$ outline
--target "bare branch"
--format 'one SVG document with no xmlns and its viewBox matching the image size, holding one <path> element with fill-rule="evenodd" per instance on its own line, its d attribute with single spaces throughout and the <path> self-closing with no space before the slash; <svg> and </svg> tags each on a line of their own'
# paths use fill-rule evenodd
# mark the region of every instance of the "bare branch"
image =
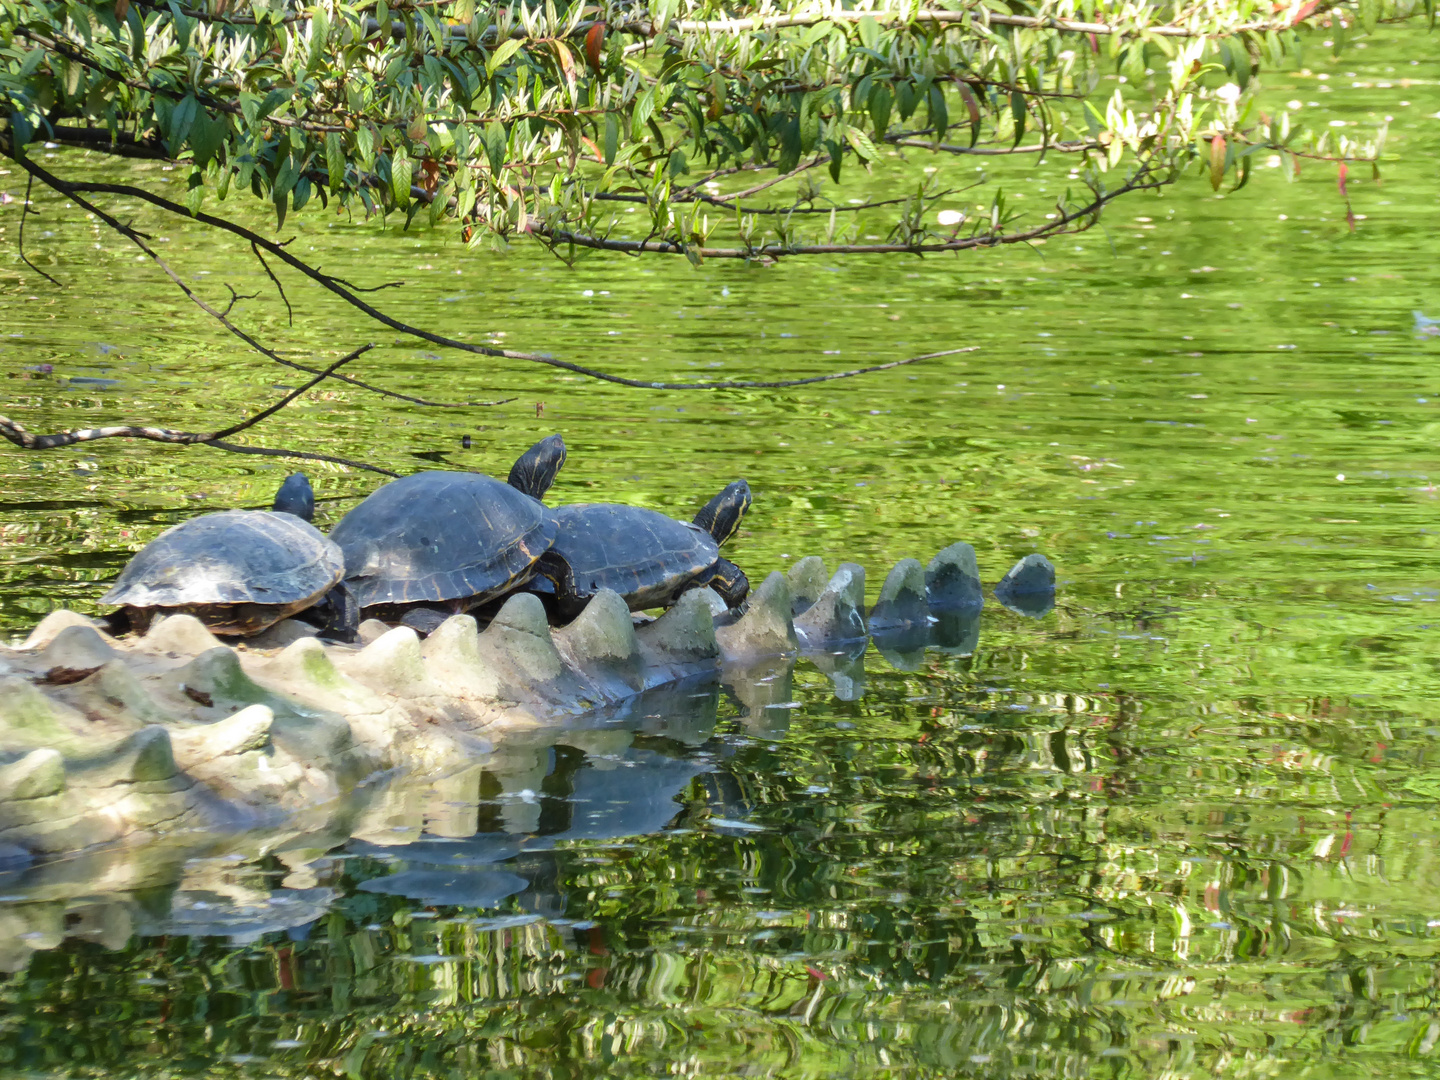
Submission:
<svg viewBox="0 0 1440 1080">
<path fill-rule="evenodd" d="M 1077 140 L 1066 142 L 1045 142 L 1010 148 L 976 146 L 972 147 L 932 142 L 916 137 L 892 135 L 885 137 L 884 141 L 893 145 L 908 147 L 916 147 L 951 154 L 990 156 L 1005 156 L 1021 154 L 1054 152 L 1071 153 L 1100 148 L 1101 144 L 1093 140 Z"/>
<path fill-rule="evenodd" d="M 221 441 L 212 441 L 203 444 L 234 453 L 282 457 L 329 462 L 391 477 L 399 477 L 398 473 L 381 467 L 358 461 L 341 457 L 314 452 L 301 451 L 237 444 Z"/>
<path fill-rule="evenodd" d="M 231 299 L 221 315 L 228 316 L 233 309 L 236 303 L 242 300 L 254 299 L 258 298 L 259 294 L 238 294 L 233 287 L 226 283 L 225 287 L 231 293 Z"/>
<path fill-rule="evenodd" d="M 313 387 L 333 375 L 337 370 L 375 347 L 374 344 L 366 344 L 355 349 L 330 365 L 309 381 L 292 391 L 278 402 L 229 427 L 217 431 L 202 441 L 212 441 L 229 437 L 253 426 L 279 411 Z"/>
<path fill-rule="evenodd" d="M 367 344 L 352 351 L 330 365 L 315 377 L 270 406 L 255 413 L 238 423 L 211 433 L 185 431 L 145 425 L 125 425 L 69 430 L 47 435 L 36 435 L 8 417 L 0 416 L 0 436 L 25 450 L 47 450 L 112 438 L 128 438 L 182 445 L 209 445 L 230 452 L 292 457 L 332 462 L 391 476 L 397 475 L 392 471 L 354 460 L 309 452 L 238 445 L 224 440 L 269 418 L 319 383 L 332 376 L 340 368 L 372 349 L 375 345 Z"/>
<path fill-rule="evenodd" d="M 26 157 L 16 157 L 12 150 L 10 157 L 52 189 L 74 200 L 123 233 L 130 235 L 120 223 L 81 197 L 81 193 L 117 194 L 147 202 L 171 213 L 223 230 L 254 244 L 378 322 L 397 331 L 445 347 L 475 354 L 547 365 L 598 380 L 637 388 L 678 390 L 780 388 L 845 378 L 886 367 L 870 368 L 802 379 L 775 381 L 738 380 L 686 383 L 650 381 L 627 378 L 546 355 L 494 348 L 462 341 L 405 323 L 367 303 L 332 276 L 322 273 L 286 250 L 284 246 L 234 222 L 202 212 L 193 213 L 185 207 L 148 190 L 133 185 L 66 181 Z M 141 247 L 189 297 L 260 352 L 288 366 L 297 366 L 255 342 L 194 294 L 148 247 Z M 933 246 L 922 250 L 958 250 L 961 246 L 982 246 L 971 244 Z M 883 247 L 878 250 L 903 252 L 921 250 L 902 245 Z M 682 251 L 665 240 L 651 250 Z M 759 257 L 759 251 L 736 257 Z M 842 251 L 842 247 L 832 246 L 825 250 Z M 771 254 L 790 254 L 776 250 Z"/>
<path fill-rule="evenodd" d="M 555 243 L 634 254 L 655 253 L 680 255 L 691 254 L 704 258 L 754 260 L 803 255 L 866 254 L 927 254 L 1015 244 L 1028 244 L 1053 235 L 1079 231 L 1088 227 L 1106 204 L 1130 192 L 1159 188 L 1173 182 L 1167 179 L 1130 182 L 1112 191 L 1098 195 L 1089 205 L 1073 211 L 1057 214 L 1056 218 L 1030 230 L 1011 234 L 987 233 L 935 242 L 903 243 L 786 245 L 770 244 L 746 248 L 715 248 L 688 246 L 677 240 L 612 240 L 538 226 L 532 227 L 532 233 Z"/>
<path fill-rule="evenodd" d="M 283 286 L 271 269 L 258 248 L 252 243 L 250 248 L 264 271 L 276 288 L 279 295 L 287 310 L 287 321 L 289 326 L 293 327 L 293 311 Z"/>
<path fill-rule="evenodd" d="M 117 132 L 113 135 L 108 129 L 93 127 L 79 127 L 60 124 L 51 124 L 51 141 L 64 145 L 101 152 L 123 157 L 167 161 L 174 160 L 159 143 L 140 139 L 124 131 Z"/>
<path fill-rule="evenodd" d="M 267 358 L 286 367 L 313 375 L 319 374 L 319 369 L 289 359 L 262 344 L 231 321 L 228 316 L 237 300 L 251 298 L 239 296 L 228 284 L 232 299 L 223 311 L 217 310 L 191 289 L 177 273 L 146 243 L 148 236 L 121 222 L 73 191 L 66 191 L 50 182 L 49 174 L 32 163 L 28 157 L 11 157 L 33 177 L 38 176 L 50 187 L 101 219 L 113 229 L 130 240 L 156 264 L 189 299 L 233 334 Z M 493 407 L 515 399 L 511 398 L 490 401 L 437 402 L 379 387 L 344 374 L 335 374 L 332 378 L 362 390 L 425 407 L 448 408 Z M 280 250 L 283 245 L 270 245 Z M 139 189 L 135 189 L 137 194 L 145 194 Z"/>
</svg>

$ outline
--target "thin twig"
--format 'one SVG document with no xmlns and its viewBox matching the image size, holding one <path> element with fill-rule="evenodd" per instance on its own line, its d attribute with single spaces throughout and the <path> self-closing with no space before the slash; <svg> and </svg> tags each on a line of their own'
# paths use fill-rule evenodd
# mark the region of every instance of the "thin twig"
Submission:
<svg viewBox="0 0 1440 1080">
<path fill-rule="evenodd" d="M 375 347 L 373 342 L 356 348 L 324 369 L 309 381 L 294 390 L 274 404 L 229 427 L 215 432 L 204 441 L 212 441 L 229 437 L 253 426 L 279 411 L 313 387 L 331 376 L 342 367 Z"/>
<path fill-rule="evenodd" d="M 293 311 L 283 286 L 271 269 L 258 248 L 252 242 L 251 250 L 267 275 L 276 288 L 287 310 L 287 321 L 289 326 L 293 327 Z"/>
<path fill-rule="evenodd" d="M 245 298 L 245 300 L 258 298 L 259 294 L 238 294 L 233 287 L 226 283 L 225 286 L 231 295 L 231 300 L 222 313 L 223 315 L 228 316 L 233 309 L 236 303 Z"/>
<path fill-rule="evenodd" d="M 210 441 L 200 445 L 208 445 L 233 453 L 283 457 L 321 461 L 338 464 L 395 478 L 400 475 L 394 471 L 360 461 L 314 452 L 300 451 L 236 444 L 220 441 Z"/>
<path fill-rule="evenodd" d="M 63 287 L 58 280 L 38 267 L 26 256 L 24 246 L 25 226 L 27 217 L 33 212 L 31 208 L 31 194 L 34 176 L 27 176 L 27 186 L 21 211 L 21 216 L 18 231 L 18 250 L 20 258 L 26 265 L 49 281 L 58 288 Z"/>
<path fill-rule="evenodd" d="M 1077 140 L 1069 142 L 1040 143 L 1010 148 L 972 147 L 932 142 L 919 138 L 900 136 L 886 136 L 884 141 L 892 145 L 922 148 L 934 151 L 960 155 L 1003 156 L 1022 154 L 1051 152 L 1072 153 L 1099 148 L 1102 144 L 1093 140 Z"/>
</svg>

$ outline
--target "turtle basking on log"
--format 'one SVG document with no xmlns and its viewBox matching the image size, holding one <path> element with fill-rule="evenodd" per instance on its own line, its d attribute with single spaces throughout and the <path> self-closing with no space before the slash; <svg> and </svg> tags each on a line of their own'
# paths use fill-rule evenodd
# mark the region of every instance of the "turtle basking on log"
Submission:
<svg viewBox="0 0 1440 1080">
<path fill-rule="evenodd" d="M 235 510 L 200 515 L 167 529 L 131 559 L 101 602 L 122 609 L 110 618 L 112 629 L 144 632 L 156 617 L 181 613 L 193 615 L 215 633 L 249 637 L 292 615 L 326 602 L 325 619 L 343 637 L 355 618 L 341 588 L 335 599 L 326 600 L 341 583 L 345 563 L 341 550 L 310 523 L 314 508 L 313 490 L 304 474 L 293 474 L 282 485 L 271 511 Z"/>
<path fill-rule="evenodd" d="M 736 531 L 753 498 L 745 480 L 732 482 L 701 509 L 691 523 L 680 522 L 656 511 L 628 505 L 601 503 L 564 506 L 550 512 L 556 531 L 553 542 L 537 559 L 535 576 L 527 588 L 541 595 L 553 617 L 568 622 L 603 588 L 619 593 L 632 611 L 669 606 L 686 590 L 710 586 L 731 609 L 744 602 L 750 583 L 739 566 L 720 557 L 719 549 Z"/>
<path fill-rule="evenodd" d="M 450 614 L 462 613 L 525 585 L 535 573 L 535 562 L 553 543 L 556 527 L 549 510 L 537 500 L 548 490 L 566 457 L 562 437 L 553 434 L 532 447 L 517 460 L 506 483 L 479 472 L 425 471 L 384 484 L 347 514 L 330 534 L 343 553 L 345 580 L 365 617 L 406 624 L 424 633 L 434 629 Z"/>
</svg>

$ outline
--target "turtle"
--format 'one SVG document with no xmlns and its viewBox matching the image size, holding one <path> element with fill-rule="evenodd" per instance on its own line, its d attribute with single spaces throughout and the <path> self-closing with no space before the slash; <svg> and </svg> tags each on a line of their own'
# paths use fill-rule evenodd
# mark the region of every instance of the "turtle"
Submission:
<svg viewBox="0 0 1440 1080">
<path fill-rule="evenodd" d="M 744 479 L 732 483 L 707 503 L 691 523 L 680 522 L 654 510 L 621 504 L 574 504 L 550 511 L 557 532 L 552 546 L 539 557 L 531 590 L 541 595 L 554 617 L 567 621 L 577 615 L 598 591 L 606 587 L 621 595 L 632 611 L 671 605 L 687 589 L 708 586 L 714 589 L 731 609 L 741 604 L 749 591 L 748 579 L 739 567 L 719 556 L 719 546 L 732 537 L 753 498 Z"/>
<path fill-rule="evenodd" d="M 555 538 L 555 525 L 547 508 L 540 501 L 566 459 L 563 438 L 556 434 L 539 441 L 517 460 L 506 483 L 480 472 L 430 471 L 409 475 L 383 485 L 343 517 L 330 536 L 345 555 L 345 580 L 363 615 L 429 632 L 450 614 L 464 612 L 525 584 L 534 573 L 534 564 Z"/>
<path fill-rule="evenodd" d="M 340 548 L 309 523 L 314 504 L 312 488 L 303 474 L 294 474 L 283 483 L 272 511 L 233 510 L 201 515 L 167 529 L 132 558 L 100 602 L 121 608 L 110 624 L 117 629 L 127 628 L 143 633 L 156 616 L 183 613 L 194 615 L 216 634 L 251 636 L 324 600 L 343 581 L 344 559 Z"/>
</svg>

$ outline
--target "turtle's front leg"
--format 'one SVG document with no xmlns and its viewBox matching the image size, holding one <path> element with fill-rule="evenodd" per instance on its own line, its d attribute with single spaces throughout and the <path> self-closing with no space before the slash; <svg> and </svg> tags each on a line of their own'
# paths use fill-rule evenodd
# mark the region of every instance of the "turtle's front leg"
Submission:
<svg viewBox="0 0 1440 1080">
<path fill-rule="evenodd" d="M 737 565 L 725 559 L 718 559 L 711 580 L 705 583 L 719 595 L 729 608 L 733 609 L 743 603 L 749 591 L 749 581 L 743 570 Z"/>
</svg>

